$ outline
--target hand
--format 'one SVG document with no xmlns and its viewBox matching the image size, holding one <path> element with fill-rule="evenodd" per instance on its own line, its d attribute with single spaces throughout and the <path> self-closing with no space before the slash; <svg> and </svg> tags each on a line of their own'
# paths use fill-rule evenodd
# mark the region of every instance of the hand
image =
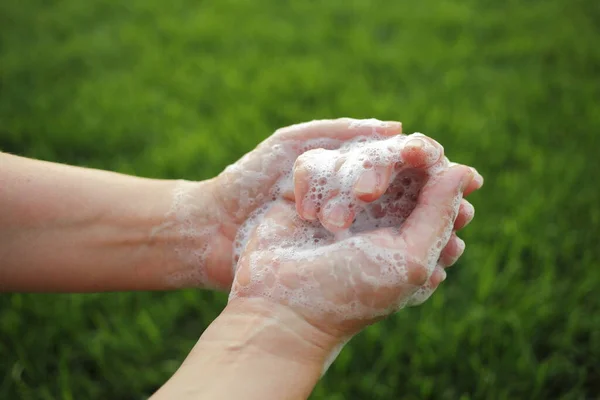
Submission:
<svg viewBox="0 0 600 400">
<path fill-rule="evenodd" d="M 341 239 L 330 233 L 317 222 L 304 221 L 297 216 L 294 203 L 284 200 L 275 201 L 253 230 L 241 255 L 230 296 L 230 302 L 251 298 L 262 298 L 274 304 L 285 306 L 297 313 L 319 329 L 344 341 L 364 327 L 404 307 L 421 301 L 434 290 L 445 277 L 444 267 L 456 259 L 464 247 L 453 233 L 453 229 L 460 228 L 464 222 L 457 219 L 463 195 L 474 179 L 474 171 L 468 167 L 457 165 L 432 176 L 424 186 L 415 208 L 399 228 L 384 227 L 353 233 Z"/>
<path fill-rule="evenodd" d="M 345 142 L 339 149 L 330 150 L 318 149 L 305 152 L 298 157 L 294 166 L 294 197 L 298 214 L 307 221 L 319 220 L 330 232 L 337 232 L 348 229 L 360 212 L 366 210 L 369 217 L 380 219 L 392 213 L 405 219 L 416 204 L 417 195 L 430 174 L 448 167 L 449 163 L 440 144 L 419 133 L 407 136 L 399 135 L 381 139 L 359 138 Z M 465 192 L 469 193 L 482 184 L 482 177 L 477 178 Z M 403 221 L 396 221 L 389 226 L 397 226 Z M 380 200 L 376 205 L 371 203 Z M 379 227 L 376 223 L 372 228 Z"/>
</svg>

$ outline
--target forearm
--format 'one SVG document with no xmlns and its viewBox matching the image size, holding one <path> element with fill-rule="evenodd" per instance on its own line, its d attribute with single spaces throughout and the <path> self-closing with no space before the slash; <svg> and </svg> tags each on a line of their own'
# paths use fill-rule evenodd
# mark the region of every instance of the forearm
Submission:
<svg viewBox="0 0 600 400">
<path fill-rule="evenodd" d="M 228 305 L 221 315 L 208 327 L 179 370 L 155 395 L 153 399 L 260 399 L 307 399 L 316 384 L 328 359 L 339 341 L 311 325 L 289 308 L 260 299 L 237 299 Z"/>
<path fill-rule="evenodd" d="M 27 159 L 0 153 L 0 291 L 73 291 L 154 290 L 168 289 L 173 283 L 173 278 L 184 269 L 194 268 L 184 264 L 178 250 L 188 238 L 183 237 L 172 214 L 174 195 L 177 182 L 139 178 L 115 173 Z M 199 247 L 203 244 L 195 242 L 186 245 Z"/>
</svg>

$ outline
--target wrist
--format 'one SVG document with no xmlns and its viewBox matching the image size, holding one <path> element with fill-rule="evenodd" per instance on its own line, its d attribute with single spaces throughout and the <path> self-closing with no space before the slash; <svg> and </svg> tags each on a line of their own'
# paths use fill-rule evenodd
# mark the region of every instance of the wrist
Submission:
<svg viewBox="0 0 600 400">
<path fill-rule="evenodd" d="M 337 339 L 317 329 L 287 307 L 258 298 L 233 299 L 217 319 L 207 328 L 198 342 L 178 371 L 157 393 L 155 398 L 238 398 L 267 400 L 272 399 L 294 399 L 307 398 L 326 367 L 332 353 L 336 351 Z"/>
<path fill-rule="evenodd" d="M 233 276 L 231 265 L 231 246 L 235 233 L 224 221 L 226 221 L 215 199 L 214 192 L 215 180 L 208 180 L 196 182 L 183 180 L 172 180 L 168 181 L 156 181 L 154 201 L 160 204 L 156 207 L 160 212 L 160 222 L 152 227 L 147 238 L 150 246 L 157 244 L 163 249 L 162 266 L 162 274 L 166 286 L 171 288 L 199 287 L 226 290 L 230 286 Z"/>
<path fill-rule="evenodd" d="M 228 342 L 232 350 L 239 349 L 252 349 L 257 352 L 268 353 L 276 357 L 288 359 L 301 363 L 323 363 L 340 342 L 340 338 L 332 335 L 307 322 L 305 318 L 288 307 L 262 298 L 235 298 L 230 301 L 219 318 L 228 324 L 237 325 L 239 329 L 231 330 Z M 205 340 L 213 340 L 209 333 Z M 222 336 L 213 339 L 222 340 Z"/>
<path fill-rule="evenodd" d="M 264 332 L 258 331 L 257 335 L 249 342 L 255 347 L 256 351 L 269 353 L 273 356 L 309 365 L 314 364 L 315 370 L 319 370 L 320 376 L 324 375 L 327 370 L 353 335 L 338 335 L 324 330 L 307 321 L 303 316 L 286 306 L 260 298 L 237 298 L 230 301 L 224 312 L 228 318 L 239 318 L 246 321 L 252 332 L 257 332 L 253 329 L 263 326 L 267 328 Z M 244 340 L 249 339 L 246 335 Z"/>
</svg>

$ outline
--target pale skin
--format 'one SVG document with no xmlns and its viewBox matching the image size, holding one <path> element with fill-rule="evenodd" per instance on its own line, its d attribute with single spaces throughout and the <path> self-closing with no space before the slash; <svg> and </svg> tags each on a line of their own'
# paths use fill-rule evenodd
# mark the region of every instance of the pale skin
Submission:
<svg viewBox="0 0 600 400">
<path fill-rule="evenodd" d="M 201 182 L 187 182 L 146 179 L 103 171 L 62 165 L 0 153 L 0 290 L 11 292 L 83 292 L 141 290 L 166 290 L 183 287 L 201 287 L 227 289 L 244 281 L 234 281 L 232 267 L 232 243 L 239 226 L 258 206 L 270 200 L 270 189 L 281 174 L 281 164 L 264 165 L 265 155 L 274 144 L 280 145 L 297 157 L 304 149 L 297 148 L 297 144 L 315 138 L 343 140 L 356 136 L 374 134 L 393 136 L 401 133 L 401 124 L 396 122 L 358 126 L 349 118 L 303 124 L 281 129 L 236 164 L 237 168 L 229 169 L 213 179 Z M 240 377 L 257 391 L 257 398 L 269 398 L 260 390 L 271 393 L 279 388 L 299 399 L 309 393 L 320 374 L 324 359 L 340 339 L 326 329 L 315 327 L 314 322 L 300 311 L 252 295 L 232 299 L 221 315 L 207 330 L 178 373 L 157 395 L 179 388 L 185 392 L 200 393 L 194 383 L 198 376 L 214 377 L 213 393 L 224 393 L 218 398 L 235 398 L 225 390 L 237 390 L 248 395 L 243 385 L 230 385 L 226 382 L 239 382 Z M 456 261 L 464 247 L 454 233 L 439 255 L 440 264 L 449 265 Z M 236 183 L 236 172 L 257 170 L 266 172 L 264 179 L 253 188 L 241 190 Z M 472 206 L 463 199 L 454 224 L 454 231 L 463 228 L 472 218 Z M 180 206 L 185 209 L 185 228 L 174 207 L 173 192 L 184 191 Z M 465 195 L 481 187 L 482 179 L 476 172 L 463 191 Z M 407 147 L 409 164 L 420 167 L 419 147 Z M 423 284 L 437 286 L 445 275 L 437 270 Z M 385 189 L 385 184 L 374 185 L 372 193 L 359 193 L 375 200 Z M 208 249 L 200 260 L 185 254 L 207 245 Z M 263 374 L 282 377 L 264 386 Z M 299 184 L 283 197 L 293 202 Z M 197 366 L 198 372 L 188 385 L 185 371 L 193 372 Z M 211 228 L 203 232 L 188 229 L 190 222 L 192 226 Z M 317 219 L 328 226 L 327 216 L 319 215 Z M 253 200 L 241 205 L 240 197 Z M 302 206 L 297 204 L 300 213 L 304 218 Z"/>
</svg>

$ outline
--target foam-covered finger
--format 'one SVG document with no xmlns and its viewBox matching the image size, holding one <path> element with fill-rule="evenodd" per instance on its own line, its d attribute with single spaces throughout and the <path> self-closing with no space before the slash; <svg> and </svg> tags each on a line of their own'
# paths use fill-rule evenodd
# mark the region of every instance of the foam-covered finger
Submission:
<svg viewBox="0 0 600 400">
<path fill-rule="evenodd" d="M 354 208 L 348 200 L 339 196 L 335 196 L 323 203 L 323 205 L 320 209 L 319 214 L 319 219 L 324 227 L 329 231 L 334 233 L 348 229 L 354 220 L 355 214 Z"/>
<path fill-rule="evenodd" d="M 407 219 L 401 230 L 402 239 L 409 246 L 408 250 L 421 259 L 428 260 L 433 256 L 439 257 L 439 253 L 449 239 L 459 207 L 463 192 L 473 178 L 473 173 L 470 168 L 460 165 L 456 165 L 445 171 L 423 188 L 415 208 Z"/>
<path fill-rule="evenodd" d="M 439 161 L 443 157 L 444 151 L 443 147 L 436 141 L 421 134 L 413 134 L 408 137 L 401 151 L 403 162 L 409 166 L 425 168 L 433 165 Z"/>
<path fill-rule="evenodd" d="M 294 165 L 293 174 L 294 198 L 295 200 L 297 213 L 304 219 L 312 221 L 316 220 L 317 215 L 315 202 L 309 197 L 311 175 L 309 170 L 304 162 L 299 157 Z"/>
<path fill-rule="evenodd" d="M 248 251 L 251 252 L 258 250 L 260 245 L 260 237 L 258 233 L 258 227 L 253 230 L 253 231 L 250 235 L 246 244 L 244 248 L 244 252 Z"/>
<path fill-rule="evenodd" d="M 263 249 L 274 241 L 287 237 L 296 227 L 298 223 L 297 217 L 294 208 L 293 203 L 283 200 L 281 200 L 273 203 L 265 214 L 261 222 L 251 234 L 245 247 L 245 252 L 250 252 Z"/>
<path fill-rule="evenodd" d="M 337 118 L 339 119 L 321 120 L 317 120 L 294 125 L 285 128 L 281 128 L 278 132 L 278 136 L 288 139 L 306 139 L 324 138 L 346 140 L 359 136 L 366 136 L 376 134 L 387 136 L 397 135 L 402 133 L 402 123 L 395 121 L 382 121 L 375 119 L 367 119 Z"/>
<path fill-rule="evenodd" d="M 454 223 L 454 230 L 458 230 L 462 229 L 470 223 L 474 217 L 475 213 L 475 210 L 472 204 L 465 199 L 462 199 L 459 208 L 458 214 L 456 219 Z"/>
<path fill-rule="evenodd" d="M 362 173 L 357 180 L 354 186 L 354 192 L 357 198 L 366 202 L 373 202 L 383 195 L 389 187 L 393 170 L 393 165 L 387 166 L 373 166 Z"/>
<path fill-rule="evenodd" d="M 457 237 L 455 233 L 453 233 L 450 239 L 440 254 L 439 265 L 445 268 L 454 265 L 463 253 L 465 249 L 465 242 L 461 238 Z"/>
</svg>

